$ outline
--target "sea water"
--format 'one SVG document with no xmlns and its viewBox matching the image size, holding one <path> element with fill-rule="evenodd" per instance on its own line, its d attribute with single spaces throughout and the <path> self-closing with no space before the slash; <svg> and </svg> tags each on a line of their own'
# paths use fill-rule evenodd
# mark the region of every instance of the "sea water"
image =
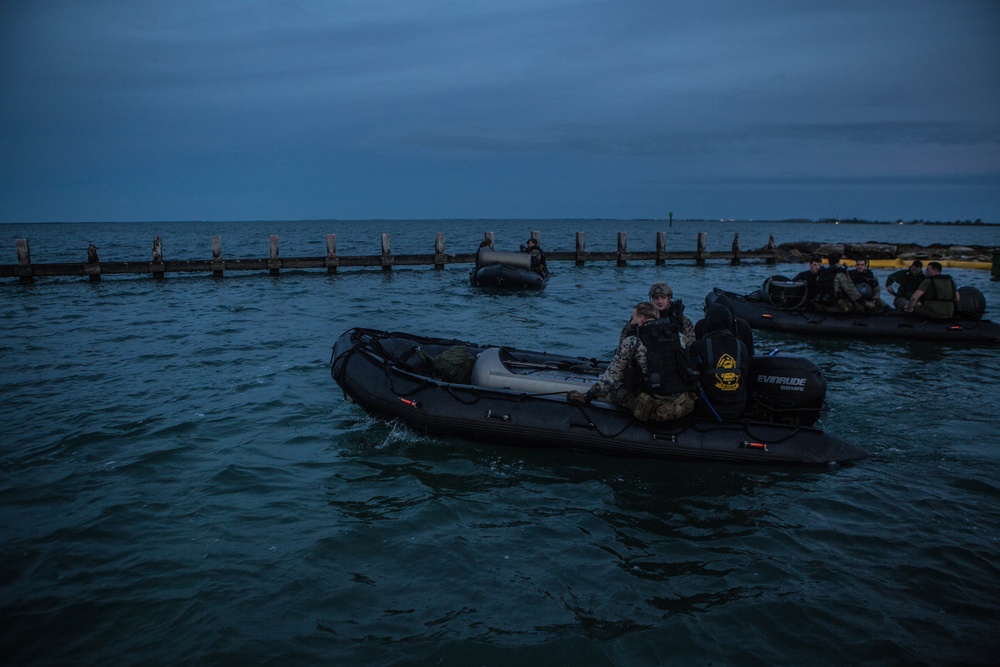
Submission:
<svg viewBox="0 0 1000 667">
<path fill-rule="evenodd" d="M 329 375 L 330 349 L 341 332 L 358 325 L 608 359 L 630 310 L 654 281 L 668 280 L 695 320 L 711 287 L 751 292 L 769 275 L 800 267 L 677 261 L 666 265 L 552 262 L 550 284 L 541 293 L 497 294 L 470 287 L 467 267 L 317 270 L 211 276 L 43 278 L 26 287 L 9 278 L 0 285 L 4 337 L 0 344 L 0 652 L 10 664 L 618 664 L 995 664 L 1000 623 L 1000 416 L 995 387 L 1000 349 L 917 342 L 881 343 L 757 333 L 757 348 L 807 355 L 821 367 L 829 383 L 824 428 L 867 449 L 874 457 L 855 466 L 814 469 L 635 460 L 562 451 L 539 451 L 417 435 L 400 425 L 375 421 L 347 401 Z M 434 233 L 445 232 L 446 252 L 472 252 L 488 230 L 496 233 L 496 248 L 513 250 L 537 229 L 546 250 L 573 250 L 576 231 L 587 231 L 587 250 L 614 250 L 618 231 L 627 231 L 630 251 L 654 250 L 656 230 L 668 232 L 668 250 L 694 250 L 698 230 L 708 232 L 709 250 L 727 250 L 736 231 L 745 249 L 785 241 L 894 242 L 1000 245 L 996 228 L 643 221 L 469 221 L 0 225 L 0 263 L 16 263 L 15 238 L 28 238 L 34 262 L 84 261 L 87 243 L 96 243 L 103 261 L 148 261 L 153 236 L 161 236 L 166 259 L 208 258 L 212 235 L 221 235 L 224 257 L 266 257 L 271 233 L 280 236 L 282 256 L 323 256 L 326 233 L 337 233 L 339 254 L 380 254 L 380 233 L 391 233 L 393 253 L 433 253 Z M 986 270 L 946 271 L 986 295 L 989 316 L 1000 317 L 1000 286 Z"/>
</svg>

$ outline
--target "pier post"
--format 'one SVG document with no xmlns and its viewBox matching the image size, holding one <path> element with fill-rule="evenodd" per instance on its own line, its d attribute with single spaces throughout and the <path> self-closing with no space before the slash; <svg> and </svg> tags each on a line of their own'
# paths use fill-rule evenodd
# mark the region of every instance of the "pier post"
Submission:
<svg viewBox="0 0 1000 667">
<path fill-rule="evenodd" d="M 213 272 L 213 276 L 217 278 L 222 278 L 224 275 L 224 263 L 221 259 L 221 237 L 215 234 L 212 238 L 212 255 L 211 268 Z"/>
<path fill-rule="evenodd" d="M 740 264 L 740 246 L 739 233 L 737 232 L 734 236 L 732 247 L 733 256 L 731 261 L 731 265 L 735 266 Z"/>
<path fill-rule="evenodd" d="M 773 234 L 769 234 L 769 240 L 766 248 L 772 255 L 766 259 L 766 264 L 770 265 L 774 265 L 777 263 L 776 248 L 774 237 Z"/>
<path fill-rule="evenodd" d="M 89 282 L 99 282 L 101 279 L 101 271 L 100 262 L 97 249 L 95 244 L 91 243 L 88 247 L 87 252 L 87 261 L 84 267 L 85 274 L 89 276 Z"/>
<path fill-rule="evenodd" d="M 270 248 L 269 257 L 267 264 L 269 271 L 272 276 L 276 276 L 280 274 L 280 268 L 281 264 L 279 250 L 279 239 L 277 235 L 270 235 L 269 240 L 269 244 Z"/>
<path fill-rule="evenodd" d="M 324 263 L 327 269 L 328 274 L 336 273 L 339 265 L 339 261 L 336 250 L 336 235 L 331 233 L 326 235 L 327 254 Z"/>
<path fill-rule="evenodd" d="M 584 267 L 586 258 L 585 243 L 585 232 L 578 231 L 576 234 L 576 238 L 575 265 L 578 267 Z"/>
<path fill-rule="evenodd" d="M 443 270 L 446 259 L 444 252 L 444 232 L 437 232 L 435 238 L 435 247 L 433 263 L 436 270 Z"/>
<path fill-rule="evenodd" d="M 482 245 L 481 243 L 481 247 L 485 246 L 493 250 L 494 244 L 494 232 L 490 231 L 488 232 L 484 232 L 484 240 Z"/>
<path fill-rule="evenodd" d="M 662 231 L 658 231 L 656 234 L 656 253 L 655 264 L 662 267 L 665 263 L 666 233 Z"/>
<path fill-rule="evenodd" d="M 696 265 L 701 266 L 705 266 L 705 256 L 707 245 L 707 234 L 704 232 L 699 232 L 697 236 L 697 247 L 695 257 Z"/>
<path fill-rule="evenodd" d="M 152 260 L 150 264 L 150 271 L 155 279 L 163 279 L 165 274 L 165 269 L 163 261 L 162 246 L 161 237 L 157 236 L 153 239 L 152 252 Z"/>
<path fill-rule="evenodd" d="M 18 239 L 16 242 L 18 261 L 17 271 L 16 272 L 19 277 L 19 284 L 33 284 L 33 271 L 31 265 L 29 244 L 27 239 Z"/>
<path fill-rule="evenodd" d="M 391 271 L 394 263 L 394 259 L 391 253 L 391 241 L 389 233 L 381 233 L 381 245 L 382 249 L 381 258 L 382 271 Z"/>
<path fill-rule="evenodd" d="M 628 257 L 627 252 L 627 233 L 619 230 L 617 240 L 617 266 L 622 267 L 626 266 Z"/>
</svg>

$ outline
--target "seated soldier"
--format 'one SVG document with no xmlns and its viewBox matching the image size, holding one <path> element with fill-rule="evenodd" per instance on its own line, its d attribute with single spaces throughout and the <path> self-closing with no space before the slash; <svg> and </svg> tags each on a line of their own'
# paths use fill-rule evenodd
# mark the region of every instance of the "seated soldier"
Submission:
<svg viewBox="0 0 1000 667">
<path fill-rule="evenodd" d="M 825 309 L 843 312 L 864 312 L 864 303 L 859 291 L 849 277 L 845 266 L 840 263 L 841 255 L 835 252 L 828 255 L 828 266 L 825 270 L 821 280 L 825 293 L 832 293 L 832 304 Z"/>
<path fill-rule="evenodd" d="M 942 320 L 953 319 L 955 312 L 955 308 L 960 299 L 960 295 L 953 279 L 949 276 L 941 274 L 942 265 L 937 261 L 928 263 L 926 271 L 926 277 L 911 297 L 905 310 L 932 319 Z"/>
<path fill-rule="evenodd" d="M 643 420 L 667 421 L 685 416 L 694 409 L 696 394 L 690 389 L 697 384 L 696 373 L 682 344 L 677 326 L 666 318 L 657 318 L 658 312 L 650 302 L 643 302 L 635 305 L 630 322 L 633 331 L 622 339 L 609 366 L 596 382 L 585 394 L 575 391 L 567 392 L 567 401 L 585 404 L 596 398 L 610 395 L 611 401 L 631 412 L 636 419 Z"/>
<path fill-rule="evenodd" d="M 824 305 L 822 301 L 821 294 L 820 277 L 823 270 L 822 263 L 822 258 L 818 255 L 811 255 L 808 269 L 798 274 L 792 279 L 797 282 L 804 282 L 807 286 L 807 307 L 811 309 L 819 308 Z"/>
<path fill-rule="evenodd" d="M 864 312 L 883 312 L 887 306 L 880 298 L 880 291 L 878 280 L 870 270 L 868 258 L 863 256 L 856 259 L 856 267 L 848 272 L 848 276 L 857 289 L 862 299 L 862 304 Z"/>
<path fill-rule="evenodd" d="M 894 295 L 893 307 L 897 310 L 905 310 L 910 298 L 926 277 L 923 268 L 923 263 L 919 260 L 914 260 L 908 268 L 895 271 L 888 276 L 885 285 L 889 294 Z M 898 291 L 893 288 L 894 283 L 899 285 Z"/>
</svg>

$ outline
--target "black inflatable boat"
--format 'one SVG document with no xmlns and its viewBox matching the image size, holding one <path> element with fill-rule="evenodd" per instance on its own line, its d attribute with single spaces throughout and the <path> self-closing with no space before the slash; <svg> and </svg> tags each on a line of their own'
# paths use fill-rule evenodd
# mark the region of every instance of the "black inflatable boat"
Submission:
<svg viewBox="0 0 1000 667">
<path fill-rule="evenodd" d="M 826 384 L 818 368 L 806 359 L 791 355 L 753 357 L 747 419 L 723 422 L 692 417 L 668 422 L 641 422 L 610 402 L 596 401 L 586 405 L 568 403 L 564 397 L 569 390 L 586 391 L 608 364 L 595 360 L 368 329 L 358 328 L 345 332 L 334 345 L 331 373 L 346 396 L 374 417 L 399 420 L 417 432 L 514 446 L 569 449 L 624 456 L 778 464 L 828 465 L 868 458 L 862 449 L 812 426 L 823 408 Z"/>
<path fill-rule="evenodd" d="M 950 320 L 933 320 L 909 313 L 891 310 L 881 313 L 847 313 L 812 310 L 806 308 L 806 284 L 778 276 L 766 279 L 761 288 L 747 295 L 741 295 L 716 288 L 705 297 L 706 307 L 716 302 L 731 306 L 734 315 L 745 320 L 755 329 L 835 337 L 848 337 L 875 340 L 926 340 L 990 346 L 1000 344 L 1000 324 L 982 317 L 985 307 L 985 299 L 980 291 L 972 287 L 960 287 L 959 310 L 955 318 Z"/>
<path fill-rule="evenodd" d="M 514 289 L 543 289 L 550 275 L 539 263 L 538 256 L 527 253 L 496 251 L 488 247 L 481 247 L 477 253 L 476 265 L 470 274 L 471 284 L 475 287 L 490 287 Z"/>
</svg>

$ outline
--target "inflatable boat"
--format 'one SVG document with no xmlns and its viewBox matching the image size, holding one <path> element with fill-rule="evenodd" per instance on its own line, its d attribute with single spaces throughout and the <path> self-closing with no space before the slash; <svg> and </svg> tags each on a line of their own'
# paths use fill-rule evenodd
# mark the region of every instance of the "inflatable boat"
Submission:
<svg viewBox="0 0 1000 667">
<path fill-rule="evenodd" d="M 862 449 L 813 426 L 824 407 L 826 384 L 817 366 L 802 357 L 787 355 L 752 357 L 749 406 L 740 420 L 722 421 L 691 417 L 667 422 L 641 422 L 611 402 L 595 401 L 584 405 L 566 402 L 569 390 L 585 392 L 608 365 L 603 361 L 355 327 L 341 335 L 333 349 L 330 372 L 348 399 L 376 418 L 398 420 L 419 433 L 522 447 L 566 449 L 620 456 L 776 464 L 824 465 L 849 463 L 868 457 Z"/>
<path fill-rule="evenodd" d="M 929 340 L 960 344 L 991 345 L 1000 344 L 1000 324 L 981 317 L 985 311 L 985 299 L 979 290 L 967 286 L 959 288 L 960 300 L 956 318 L 949 320 L 933 320 L 910 313 L 888 310 L 882 313 L 848 313 L 811 310 L 806 308 L 807 286 L 803 283 L 776 276 L 766 279 L 760 289 L 746 295 L 741 295 L 716 288 L 705 297 L 706 307 L 717 302 L 731 307 L 733 314 L 745 320 L 755 329 L 835 337 L 848 337 L 875 340 Z"/>
<path fill-rule="evenodd" d="M 474 287 L 488 287 L 518 289 L 543 289 L 549 277 L 547 270 L 540 266 L 538 256 L 527 253 L 496 251 L 488 247 L 481 247 L 477 253 L 476 264 L 470 275 L 471 283 Z"/>
</svg>

